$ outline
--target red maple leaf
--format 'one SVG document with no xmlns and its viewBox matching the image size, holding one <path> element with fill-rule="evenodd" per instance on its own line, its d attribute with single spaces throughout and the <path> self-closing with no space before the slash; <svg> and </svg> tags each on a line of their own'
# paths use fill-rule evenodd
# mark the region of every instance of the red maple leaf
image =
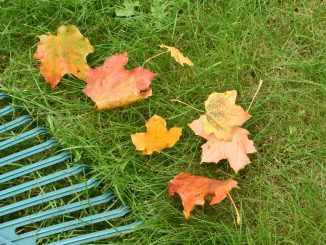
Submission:
<svg viewBox="0 0 326 245">
<path fill-rule="evenodd" d="M 127 52 L 120 54 L 116 54 L 106 59 L 103 65 L 94 69 L 89 69 L 87 77 L 87 85 L 83 92 L 95 102 L 97 107 L 99 110 L 110 109 L 130 104 L 146 98 L 152 95 L 152 90 L 150 87 L 151 82 L 156 75 L 156 74 L 145 68 L 139 67 L 132 70 L 125 70 L 124 66 L 128 63 L 128 57 Z"/>
</svg>

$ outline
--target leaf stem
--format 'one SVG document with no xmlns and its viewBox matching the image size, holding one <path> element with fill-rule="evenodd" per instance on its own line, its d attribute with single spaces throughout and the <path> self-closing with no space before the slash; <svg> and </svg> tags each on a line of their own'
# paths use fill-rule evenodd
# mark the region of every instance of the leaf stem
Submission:
<svg viewBox="0 0 326 245">
<path fill-rule="evenodd" d="M 182 101 L 177 99 L 171 99 L 170 101 L 174 102 L 178 102 L 187 106 L 199 112 L 204 113 L 206 112 L 201 110 L 200 110 Z"/>
<path fill-rule="evenodd" d="M 145 60 L 142 66 L 147 63 L 151 60 L 168 52 L 170 51 L 163 51 L 165 52 L 161 52 Z"/>
<path fill-rule="evenodd" d="M 263 81 L 264 80 L 260 80 L 259 83 L 259 85 L 256 91 L 250 104 L 247 110 L 248 113 L 250 109 L 253 103 L 253 102 L 255 99 L 262 85 Z"/>
<path fill-rule="evenodd" d="M 230 193 L 228 193 L 228 197 L 229 197 L 234 208 L 235 209 L 237 218 L 236 219 L 237 224 L 240 225 L 240 220 L 241 222 L 240 215 L 240 214 L 236 205 L 235 204 L 235 203 Z"/>
</svg>

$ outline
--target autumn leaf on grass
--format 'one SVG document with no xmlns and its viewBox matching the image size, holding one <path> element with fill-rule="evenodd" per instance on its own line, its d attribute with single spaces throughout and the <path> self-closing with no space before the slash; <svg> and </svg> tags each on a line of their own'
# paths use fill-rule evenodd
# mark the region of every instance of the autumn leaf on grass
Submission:
<svg viewBox="0 0 326 245">
<path fill-rule="evenodd" d="M 236 89 L 231 91 L 227 91 L 223 93 L 217 93 L 215 92 L 209 95 L 208 99 L 205 102 L 205 106 L 206 114 L 202 117 L 203 127 L 207 135 L 213 134 L 219 139 L 229 141 L 232 139 L 234 129 L 238 126 L 240 126 L 251 117 L 249 113 L 245 111 L 242 107 L 235 104 L 237 93 Z"/>
<path fill-rule="evenodd" d="M 76 26 L 72 25 L 67 26 L 63 25 L 58 27 L 57 31 L 57 35 L 53 35 L 49 32 L 48 35 L 40 35 L 39 37 L 40 41 L 37 46 L 37 49 L 33 57 L 41 61 L 40 70 L 46 81 L 53 88 L 58 84 L 63 76 L 67 74 L 72 74 L 78 78 L 85 81 L 86 79 L 86 74 L 89 68 L 86 58 L 88 54 L 93 52 L 93 47 L 90 43 L 89 40 L 82 35 Z"/>
<path fill-rule="evenodd" d="M 178 193 L 181 198 L 184 209 L 183 213 L 184 213 L 186 219 L 189 219 L 190 213 L 196 205 L 204 205 L 206 200 L 210 201 L 210 205 L 216 204 L 222 201 L 227 196 L 231 189 L 235 187 L 238 189 L 237 182 L 231 179 L 225 180 L 217 180 L 203 177 L 182 172 L 169 181 L 168 190 L 170 197 L 174 196 L 175 193 Z"/>
<path fill-rule="evenodd" d="M 128 57 L 127 52 L 120 54 L 116 54 L 106 59 L 103 65 L 94 69 L 89 69 L 87 76 L 87 85 L 83 92 L 95 102 L 97 107 L 99 110 L 110 109 L 134 103 L 142 99 L 144 99 L 152 95 L 152 90 L 150 87 L 151 82 L 156 75 L 147 69 L 145 68 L 139 67 L 132 70 L 125 70 L 124 66 L 128 63 Z"/>
<path fill-rule="evenodd" d="M 137 150 L 142 151 L 143 154 L 147 155 L 151 155 L 155 151 L 159 153 L 162 150 L 166 148 L 170 148 L 176 144 L 180 137 L 182 133 L 182 129 L 180 128 L 174 127 L 168 130 L 166 127 L 166 121 L 160 116 L 155 115 L 146 122 L 147 133 L 140 133 L 132 134 L 131 136 L 133 144 L 135 145 Z"/>
<path fill-rule="evenodd" d="M 249 132 L 242 128 L 238 127 L 234 129 L 233 134 L 231 141 L 226 141 L 217 139 L 214 135 L 209 135 L 204 131 L 203 124 L 203 120 L 204 116 L 202 116 L 197 120 L 193 121 L 189 126 L 195 134 L 200 136 L 206 139 L 208 141 L 203 145 L 201 146 L 202 150 L 201 163 L 207 163 L 211 162 L 216 163 L 223 159 L 227 159 L 229 162 L 231 167 L 237 172 L 251 162 L 247 154 L 255 153 L 256 151 L 253 141 L 249 140 L 248 137 Z"/>
<path fill-rule="evenodd" d="M 223 159 L 227 159 L 229 162 L 231 167 L 237 172 L 251 162 L 247 154 L 255 153 L 256 151 L 253 141 L 249 140 L 248 137 L 249 132 L 246 130 L 239 127 L 235 129 L 232 141 L 228 142 L 221 140 L 216 139 L 216 138 L 208 140 L 205 144 L 201 146 L 202 150 L 201 163 L 205 162 L 207 163 L 212 162 L 217 163 Z"/>
<path fill-rule="evenodd" d="M 162 44 L 158 46 L 161 48 L 165 48 L 170 52 L 171 56 L 172 57 L 176 60 L 175 61 L 183 66 L 183 64 L 186 64 L 190 66 L 193 66 L 193 64 L 191 60 L 188 57 L 184 56 L 182 52 L 178 49 L 174 47 L 169 46 Z"/>
<path fill-rule="evenodd" d="M 249 131 L 239 127 L 235 129 L 232 140 L 228 142 L 222 140 L 214 139 L 208 140 L 205 144 L 201 146 L 202 150 L 201 162 L 212 162 L 217 163 L 223 159 L 227 159 L 229 162 L 231 167 L 237 172 L 251 162 L 247 154 L 255 153 L 256 151 L 253 141 L 249 140 L 248 137 Z"/>
</svg>

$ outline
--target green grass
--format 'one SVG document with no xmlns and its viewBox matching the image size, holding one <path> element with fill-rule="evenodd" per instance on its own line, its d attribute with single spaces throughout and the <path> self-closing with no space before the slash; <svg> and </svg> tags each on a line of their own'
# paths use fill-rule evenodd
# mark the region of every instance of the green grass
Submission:
<svg viewBox="0 0 326 245">
<path fill-rule="evenodd" d="M 326 239 L 325 219 L 326 99 L 326 5 L 319 0 L 283 1 L 216 0 L 186 1 L 161 1 L 168 5 L 153 14 L 150 7 L 154 0 L 141 1 L 135 16 L 126 18 L 115 16 L 115 5 L 121 5 L 122 1 L 96 0 L 90 1 L 76 0 L 70 1 L 48 0 L 41 1 L 19 0 L 0 2 L 0 73 L 1 89 L 13 97 L 15 103 L 23 106 L 67 148 L 91 168 L 92 173 L 103 181 L 103 190 L 113 190 L 122 202 L 130 206 L 133 211 L 130 220 L 137 218 L 144 220 L 144 224 L 137 231 L 118 240 L 125 244 L 324 244 Z M 55 89 L 51 90 L 39 73 L 39 62 L 32 59 L 38 40 L 37 36 L 49 32 L 55 33 L 60 24 L 75 24 L 95 48 L 95 52 L 88 56 L 89 64 L 94 67 L 102 64 L 105 58 L 113 54 L 128 51 L 129 57 L 128 69 L 142 65 L 145 60 L 161 52 L 157 46 L 162 43 L 180 48 L 196 64 L 192 68 L 179 66 L 166 54 L 153 59 L 143 66 L 159 74 L 152 83 L 154 94 L 149 99 L 126 107 L 108 111 L 98 111 L 94 109 L 94 103 L 83 94 L 84 83 L 67 75 Z M 228 166 L 226 162 L 216 165 L 200 165 L 201 146 L 205 141 L 194 135 L 187 124 L 201 115 L 197 111 L 169 100 L 178 99 L 202 110 L 204 102 L 210 93 L 235 89 L 239 92 L 238 104 L 248 107 L 257 88 L 260 79 L 265 81 L 250 110 L 252 117 L 244 126 L 251 132 L 250 137 L 255 143 L 258 153 L 250 156 L 253 162 L 237 175 Z M 243 219 L 239 227 L 235 223 L 235 214 L 229 199 L 215 206 L 196 207 L 189 221 L 184 220 L 180 198 L 169 199 L 167 192 L 167 182 L 182 171 L 219 179 L 234 178 L 242 189 L 231 191 Z M 151 157 L 144 156 L 137 152 L 130 139 L 130 134 L 145 130 L 144 122 L 154 114 L 166 117 L 169 127 L 178 126 L 183 127 L 183 136 L 177 145 Z M 108 240 L 96 244 L 108 244 Z"/>
</svg>

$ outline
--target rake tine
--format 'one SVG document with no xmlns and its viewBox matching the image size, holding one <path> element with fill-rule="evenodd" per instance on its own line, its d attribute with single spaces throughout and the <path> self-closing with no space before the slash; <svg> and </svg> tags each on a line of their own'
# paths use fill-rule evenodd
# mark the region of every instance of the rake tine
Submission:
<svg viewBox="0 0 326 245">
<path fill-rule="evenodd" d="M 16 241 L 22 241 L 25 239 L 29 239 L 32 237 L 37 239 L 63 232 L 71 230 L 77 228 L 105 221 L 121 217 L 125 215 L 131 211 L 126 207 L 124 206 L 119 207 L 119 208 L 109 211 L 98 214 L 91 215 L 86 217 L 83 217 L 79 219 L 65 222 L 54 225 L 47 227 L 42 228 L 36 231 L 33 231 L 22 234 Z"/>
<path fill-rule="evenodd" d="M 143 221 L 136 221 L 132 223 L 127 225 L 104 230 L 87 234 L 59 241 L 47 244 L 50 245 L 79 245 L 98 240 L 105 239 L 125 234 L 134 231 L 137 226 L 143 223 L 141 222 Z"/>
<path fill-rule="evenodd" d="M 12 112 L 13 112 L 14 108 L 11 104 L 9 105 L 8 105 L 5 107 L 1 109 L 0 110 L 0 117 L 2 117 Z"/>
<path fill-rule="evenodd" d="M 34 197 L 23 200 L 0 208 L 0 217 L 5 215 L 19 211 L 33 206 L 51 201 L 60 198 L 80 192 L 93 188 L 99 184 L 99 180 L 95 179 L 86 182 L 63 188 L 50 192 Z"/>
<path fill-rule="evenodd" d="M 41 161 L 28 165 L 12 171 L 8 172 L 4 174 L 0 175 L 0 183 L 3 183 L 13 179 L 18 178 L 25 175 L 36 171 L 45 168 L 62 162 L 71 158 L 72 157 L 70 153 L 66 151 L 60 153 L 59 154 Z"/>
<path fill-rule="evenodd" d="M 43 186 L 54 182 L 71 176 L 79 173 L 85 169 L 85 166 L 81 165 L 76 165 L 76 166 L 60 171 L 54 173 L 40 178 L 35 180 L 30 181 L 26 183 L 9 188 L 2 191 L 0 191 L 0 200 L 25 192 L 34 188 Z"/>
<path fill-rule="evenodd" d="M 3 98 L 8 98 L 9 96 L 5 94 L 0 92 L 0 100 L 5 99 Z"/>
<path fill-rule="evenodd" d="M 37 127 L 33 129 L 26 132 L 10 138 L 6 140 L 0 142 L 0 150 L 3 150 L 27 140 L 42 134 L 44 134 L 47 132 L 44 128 L 40 127 Z"/>
<path fill-rule="evenodd" d="M 106 193 L 99 196 L 88 199 L 81 201 L 76 202 L 52 209 L 34 214 L 26 216 L 0 224 L 0 233 L 5 235 L 12 240 L 17 239 L 18 236 L 15 231 L 19 227 L 52 218 L 62 215 L 70 213 L 90 207 L 108 202 L 112 200 L 114 196 L 112 193 Z"/>
<path fill-rule="evenodd" d="M 21 151 L 2 158 L 0 158 L 0 167 L 4 166 L 6 165 L 17 161 L 28 157 L 44 151 L 51 148 L 52 147 L 58 145 L 58 142 L 55 140 L 50 140 L 52 139 L 48 140 L 47 141 L 37 145 L 26 149 Z"/>
<path fill-rule="evenodd" d="M 28 115 L 24 115 L 14 120 L 0 126 L 0 134 L 15 128 L 20 126 L 32 120 L 32 117 Z"/>
</svg>

